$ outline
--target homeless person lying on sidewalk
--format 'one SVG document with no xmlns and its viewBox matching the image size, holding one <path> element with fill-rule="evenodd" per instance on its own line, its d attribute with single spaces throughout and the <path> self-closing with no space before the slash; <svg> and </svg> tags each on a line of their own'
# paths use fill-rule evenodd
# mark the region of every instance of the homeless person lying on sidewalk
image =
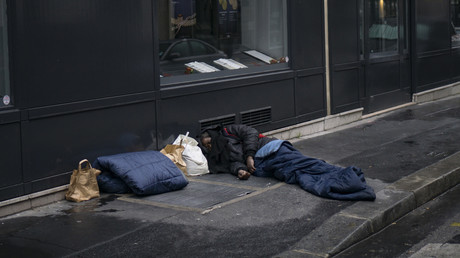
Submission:
<svg viewBox="0 0 460 258">
<path fill-rule="evenodd" d="M 266 137 L 258 133 L 256 129 L 243 125 L 230 125 L 225 127 L 217 126 L 204 129 L 201 134 L 199 140 L 202 150 L 208 161 L 210 173 L 230 173 L 245 181 L 251 175 L 263 177 L 274 177 L 289 184 L 299 184 L 301 188 L 315 195 L 328 198 L 343 200 L 375 200 L 376 196 L 372 188 L 367 185 L 361 169 L 353 166 L 345 168 L 329 164 L 322 160 L 306 156 L 297 150 L 287 141 Z"/>
</svg>

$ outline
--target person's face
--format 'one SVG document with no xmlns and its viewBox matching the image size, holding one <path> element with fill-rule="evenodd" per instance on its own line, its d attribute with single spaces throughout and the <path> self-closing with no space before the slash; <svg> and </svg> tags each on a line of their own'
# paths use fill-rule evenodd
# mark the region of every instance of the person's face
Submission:
<svg viewBox="0 0 460 258">
<path fill-rule="evenodd" d="M 202 142 L 202 144 L 208 151 L 211 150 L 211 137 L 207 137 L 203 138 L 201 142 Z"/>
</svg>

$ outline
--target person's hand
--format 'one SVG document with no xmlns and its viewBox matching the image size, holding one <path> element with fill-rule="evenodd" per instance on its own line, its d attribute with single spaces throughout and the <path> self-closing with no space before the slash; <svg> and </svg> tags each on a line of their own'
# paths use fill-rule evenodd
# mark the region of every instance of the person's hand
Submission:
<svg viewBox="0 0 460 258">
<path fill-rule="evenodd" d="M 247 180 L 250 176 L 251 174 L 248 172 L 244 170 L 240 169 L 238 172 L 238 178 L 242 180 Z"/>
<path fill-rule="evenodd" d="M 252 156 L 248 156 L 246 162 L 246 164 L 248 168 L 250 174 L 254 173 L 256 169 L 254 165 L 254 160 Z"/>
</svg>

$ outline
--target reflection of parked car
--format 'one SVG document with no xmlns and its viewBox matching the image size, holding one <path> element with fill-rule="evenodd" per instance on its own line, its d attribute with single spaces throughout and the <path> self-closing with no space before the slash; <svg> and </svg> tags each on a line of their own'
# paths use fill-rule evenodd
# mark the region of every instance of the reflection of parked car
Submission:
<svg viewBox="0 0 460 258">
<path fill-rule="evenodd" d="M 227 57 L 225 53 L 219 50 L 213 46 L 201 40 L 195 39 L 177 39 L 179 40 L 160 41 L 160 54 L 159 52 L 160 60 L 160 67 L 164 75 L 169 74 L 173 75 L 184 74 L 185 68 L 184 64 L 195 61 L 205 62 L 211 65 L 214 60 Z"/>
</svg>

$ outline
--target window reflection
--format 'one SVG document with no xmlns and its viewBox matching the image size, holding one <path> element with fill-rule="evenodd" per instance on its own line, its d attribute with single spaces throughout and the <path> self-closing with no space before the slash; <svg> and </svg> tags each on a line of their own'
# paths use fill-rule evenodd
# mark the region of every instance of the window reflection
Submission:
<svg viewBox="0 0 460 258">
<path fill-rule="evenodd" d="M 162 77 L 168 77 L 183 76 L 188 74 L 214 72 L 239 69 L 256 69 L 287 62 L 287 19 L 286 0 L 185 0 L 160 0 L 158 15 L 159 23 L 160 68 Z"/>
<path fill-rule="evenodd" d="M 398 28 L 398 0 L 370 0 L 370 10 L 369 45 L 370 49 L 370 53 L 377 53 L 394 52 L 398 50 L 398 41 L 399 37 Z"/>
</svg>

